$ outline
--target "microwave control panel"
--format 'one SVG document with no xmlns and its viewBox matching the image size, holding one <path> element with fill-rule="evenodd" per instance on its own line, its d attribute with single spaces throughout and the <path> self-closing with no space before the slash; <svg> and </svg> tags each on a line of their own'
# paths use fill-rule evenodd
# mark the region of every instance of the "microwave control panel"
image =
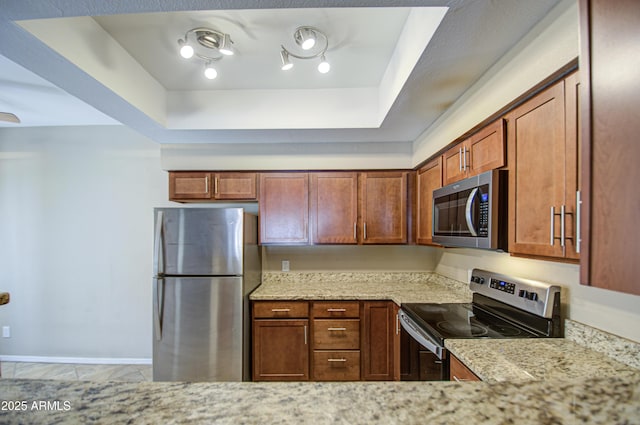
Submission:
<svg viewBox="0 0 640 425">
<path fill-rule="evenodd" d="M 479 221 L 478 236 L 483 237 L 488 237 L 489 231 L 489 194 L 485 192 L 488 190 L 488 185 L 480 186 L 479 202 Z"/>
</svg>

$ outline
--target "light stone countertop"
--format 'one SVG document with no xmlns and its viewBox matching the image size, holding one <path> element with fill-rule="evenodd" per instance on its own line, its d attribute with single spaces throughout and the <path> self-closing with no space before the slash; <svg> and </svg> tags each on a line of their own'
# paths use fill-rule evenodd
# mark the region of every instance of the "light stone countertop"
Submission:
<svg viewBox="0 0 640 425">
<path fill-rule="evenodd" d="M 508 383 L 404 382 L 292 383 L 164 383 L 82 382 L 31 380 L 0 380 L 0 392 L 2 401 L 26 401 L 26 410 L 0 411 L 0 423 L 7 424 L 192 424 L 472 424 L 501 424 L 512 423 L 523 425 L 588 423 L 593 424 L 637 423 L 640 418 L 640 373 L 620 377 L 537 381 Z M 52 402 L 45 409 L 34 401 Z"/>
<path fill-rule="evenodd" d="M 447 339 L 444 346 L 485 382 L 513 382 L 539 380 L 567 380 L 579 378 L 602 378 L 626 376 L 640 373 L 639 370 L 617 361 L 608 356 L 563 338 L 517 339 Z"/>
<path fill-rule="evenodd" d="M 471 302 L 472 298 L 472 293 L 466 284 L 432 273 L 418 273 L 275 273 L 263 275 L 263 282 L 250 296 L 250 300 L 391 300 L 399 305 L 404 302 L 430 302 L 434 303 Z"/>
</svg>

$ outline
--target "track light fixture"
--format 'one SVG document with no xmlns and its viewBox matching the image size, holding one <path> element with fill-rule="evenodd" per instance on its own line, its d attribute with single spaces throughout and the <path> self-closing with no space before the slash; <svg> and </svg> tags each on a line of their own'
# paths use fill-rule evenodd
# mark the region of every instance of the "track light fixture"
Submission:
<svg viewBox="0 0 640 425">
<path fill-rule="evenodd" d="M 217 76 L 217 70 L 212 66 L 212 62 L 220 61 L 224 56 L 231 56 L 236 53 L 232 46 L 233 42 L 229 34 L 223 33 L 217 30 L 203 27 L 198 27 L 187 31 L 183 39 L 178 39 L 179 50 L 180 54 L 183 58 L 188 59 L 195 57 L 205 62 L 204 74 L 207 79 L 215 79 Z"/>
<path fill-rule="evenodd" d="M 290 60 L 291 56 L 298 59 L 311 59 L 320 58 L 320 62 L 318 66 L 318 71 L 323 74 L 329 72 L 330 65 L 326 58 L 325 54 L 328 47 L 328 37 L 320 30 L 314 27 L 308 26 L 301 26 L 294 31 L 293 38 L 298 47 L 305 51 L 300 54 L 296 54 L 282 45 L 280 54 L 282 64 L 281 69 L 285 71 L 292 69 L 294 65 Z"/>
</svg>

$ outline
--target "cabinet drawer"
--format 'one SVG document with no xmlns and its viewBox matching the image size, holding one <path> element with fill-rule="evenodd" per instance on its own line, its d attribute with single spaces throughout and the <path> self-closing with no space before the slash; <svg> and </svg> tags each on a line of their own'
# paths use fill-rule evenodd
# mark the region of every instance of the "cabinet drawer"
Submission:
<svg viewBox="0 0 640 425">
<path fill-rule="evenodd" d="M 359 318 L 359 311 L 360 303 L 357 301 L 348 301 L 344 302 L 340 301 L 331 301 L 327 302 L 314 302 L 312 308 L 312 316 L 316 318 Z"/>
<path fill-rule="evenodd" d="M 253 303 L 253 318 L 307 318 L 309 313 L 308 302 L 304 301 L 257 301 Z"/>
<path fill-rule="evenodd" d="M 314 351 L 313 356 L 313 379 L 319 381 L 354 381 L 360 379 L 360 351 Z"/>
<path fill-rule="evenodd" d="M 321 319 L 313 321 L 313 340 L 315 349 L 360 349 L 360 319 L 331 320 Z"/>
</svg>

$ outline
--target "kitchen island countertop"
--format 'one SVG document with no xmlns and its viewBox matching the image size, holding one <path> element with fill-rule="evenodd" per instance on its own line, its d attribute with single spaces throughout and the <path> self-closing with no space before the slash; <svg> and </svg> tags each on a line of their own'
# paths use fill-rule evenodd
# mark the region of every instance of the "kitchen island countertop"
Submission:
<svg viewBox="0 0 640 425">
<path fill-rule="evenodd" d="M 486 382 L 515 382 L 539 380 L 566 380 L 584 378 L 601 378 L 627 376 L 637 374 L 639 370 L 617 361 L 610 357 L 564 338 L 508 339 L 490 339 L 477 338 L 473 339 L 447 339 L 444 346 L 459 359 L 481 379 Z"/>
<path fill-rule="evenodd" d="M 412 382 L 284 383 L 172 383 L 78 382 L 0 379 L 0 392 L 3 401 L 25 401 L 24 410 L 14 408 L 0 411 L 0 422 L 8 424 L 43 423 L 70 424 L 118 424 L 122 423 L 143 424 L 272 424 L 422 424 L 426 423 L 443 424 L 462 423 L 485 424 L 515 423 L 522 425 L 585 423 L 595 424 L 636 423 L 640 415 L 640 372 L 626 376 L 500 383 Z"/>
</svg>

